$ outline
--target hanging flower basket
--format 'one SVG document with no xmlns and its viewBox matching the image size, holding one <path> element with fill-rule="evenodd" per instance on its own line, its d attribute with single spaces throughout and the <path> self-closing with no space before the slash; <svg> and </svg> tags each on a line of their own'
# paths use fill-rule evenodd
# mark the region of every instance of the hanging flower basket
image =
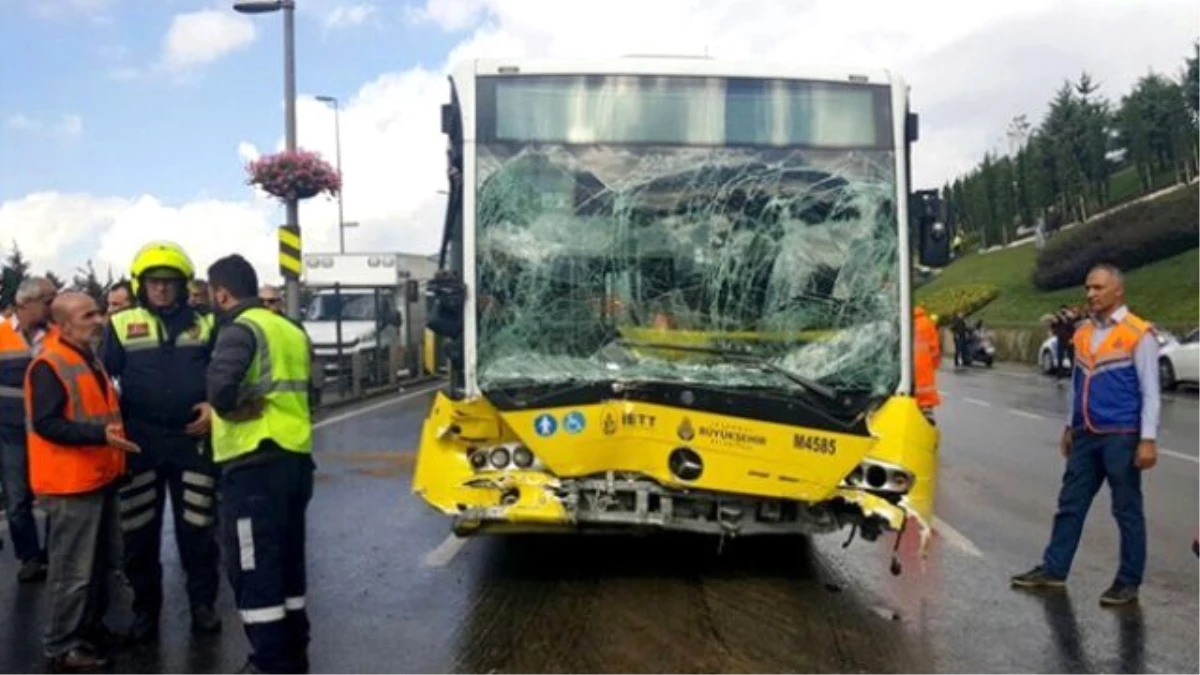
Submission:
<svg viewBox="0 0 1200 675">
<path fill-rule="evenodd" d="M 341 188 L 341 175 L 316 153 L 304 150 L 282 152 L 262 157 L 249 163 L 246 168 L 249 175 L 248 184 L 256 186 L 280 200 L 299 199 L 308 199 L 324 192 L 336 197 Z"/>
</svg>

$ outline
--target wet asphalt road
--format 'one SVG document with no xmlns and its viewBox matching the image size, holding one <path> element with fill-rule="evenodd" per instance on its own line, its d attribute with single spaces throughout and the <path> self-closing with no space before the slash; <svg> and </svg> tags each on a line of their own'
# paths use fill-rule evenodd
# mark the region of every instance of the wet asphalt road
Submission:
<svg viewBox="0 0 1200 675">
<path fill-rule="evenodd" d="M 942 372 L 942 443 L 937 532 L 926 560 L 919 560 L 910 537 L 899 552 L 905 569 L 899 578 L 888 574 L 890 541 L 844 543 L 838 534 L 806 541 L 729 541 L 719 553 L 713 540 L 682 537 L 540 537 L 456 539 L 448 537 L 447 522 L 409 494 L 413 454 L 429 396 L 419 394 L 336 413 L 317 430 L 319 472 L 309 516 L 309 609 L 313 624 L 313 672 L 530 672 L 563 671 L 654 672 L 967 672 L 1198 672 L 1198 566 L 1189 546 L 1198 527 L 1197 398 L 1189 393 L 1164 400 L 1163 454 L 1144 482 L 1150 547 L 1147 577 L 1138 607 L 1103 609 L 1096 602 L 1116 570 L 1117 536 L 1105 487 L 1095 502 L 1067 592 L 1041 595 L 1009 590 L 1007 577 L 1036 563 L 1049 531 L 1062 464 L 1056 449 L 1066 392 L 1027 370 Z M 216 638 L 192 638 L 174 545 L 165 546 L 166 606 L 160 644 L 120 653 L 112 669 L 121 672 L 229 672 L 241 666 L 246 647 L 227 587 L 221 589 L 226 631 Z M 17 585 L 11 552 L 0 553 L 0 672 L 41 672 L 40 637 L 44 617 L 41 587 Z M 119 595 L 110 624 L 127 626 L 127 595 Z"/>
</svg>

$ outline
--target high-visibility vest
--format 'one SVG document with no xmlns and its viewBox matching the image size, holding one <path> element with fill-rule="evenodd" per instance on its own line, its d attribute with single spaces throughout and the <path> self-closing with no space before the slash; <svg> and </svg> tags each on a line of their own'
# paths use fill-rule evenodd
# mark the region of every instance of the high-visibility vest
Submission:
<svg viewBox="0 0 1200 675">
<path fill-rule="evenodd" d="M 0 426 L 15 428 L 23 428 L 25 419 L 24 400 L 24 384 L 25 374 L 34 356 L 34 350 L 21 332 L 13 327 L 10 319 L 0 319 Z"/>
<path fill-rule="evenodd" d="M 252 307 L 239 314 L 234 322 L 252 330 L 257 344 L 257 353 L 241 384 L 239 403 L 262 400 L 265 405 L 260 415 L 247 421 L 231 421 L 214 412 L 212 419 L 212 443 L 215 463 L 224 463 L 256 451 L 263 441 L 270 440 L 285 450 L 298 453 L 311 453 L 312 427 L 308 395 L 310 375 L 310 356 L 308 339 L 304 332 L 289 320 L 263 308 Z"/>
<path fill-rule="evenodd" d="M 915 396 L 920 407 L 929 408 L 939 405 L 941 401 L 936 384 L 936 372 L 940 355 L 940 340 L 936 326 L 922 308 L 916 308 L 914 316 L 914 374 Z"/>
<path fill-rule="evenodd" d="M 35 494 L 62 495 L 86 493 L 107 485 L 125 472 L 125 452 L 107 445 L 71 446 L 59 445 L 39 435 L 34 429 L 32 421 L 32 384 L 27 372 L 24 387 L 27 420 L 26 433 L 31 487 Z M 49 365 L 66 390 L 65 418 L 72 421 L 107 425 L 121 420 L 117 399 L 112 387 L 102 388 L 92 367 L 80 353 L 63 343 L 56 332 L 46 338 L 43 352 L 35 358 L 30 368 L 42 361 Z M 98 362 L 93 366 L 109 379 Z"/>
<path fill-rule="evenodd" d="M 131 307 L 110 316 L 111 336 L 120 346 L 124 356 L 121 371 L 114 374 L 120 377 L 123 413 L 133 432 L 147 424 L 179 431 L 195 418 L 194 406 L 206 400 L 206 373 L 209 362 L 213 322 L 211 316 L 196 314 L 192 325 L 177 335 L 173 343 L 168 343 L 168 332 L 160 315 L 144 307 Z"/>
<path fill-rule="evenodd" d="M 1134 359 L 1138 343 L 1149 329 L 1147 322 L 1128 312 L 1125 317 L 1113 327 L 1100 345 L 1093 351 L 1092 340 L 1096 327 L 1094 320 L 1087 321 L 1074 335 L 1075 363 L 1073 374 L 1074 395 L 1073 428 L 1099 434 L 1140 433 L 1142 396 Z"/>
</svg>

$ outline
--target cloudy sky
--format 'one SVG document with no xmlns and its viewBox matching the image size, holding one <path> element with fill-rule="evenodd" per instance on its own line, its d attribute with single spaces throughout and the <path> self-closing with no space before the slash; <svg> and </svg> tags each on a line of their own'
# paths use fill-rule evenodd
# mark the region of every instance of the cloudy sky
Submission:
<svg viewBox="0 0 1200 675">
<path fill-rule="evenodd" d="M 433 251 L 440 236 L 445 142 L 439 131 L 438 106 L 447 99 L 446 71 L 470 56 L 617 56 L 630 53 L 707 53 L 716 58 L 892 67 L 909 78 L 914 109 L 922 115 L 922 138 L 912 162 L 918 187 L 935 186 L 972 165 L 986 149 L 1004 149 L 1007 120 L 1022 112 L 1039 121 L 1047 101 L 1061 81 L 1088 70 L 1114 100 L 1150 69 L 1176 75 L 1200 30 L 1200 8 L 1194 0 L 1009 0 L 985 3 L 956 0 L 775 0 L 771 3 L 742 0 L 367 0 L 296 0 L 299 144 L 334 157 L 334 114 L 316 95 L 340 98 L 346 219 L 362 225 L 347 232 L 347 250 Z M 244 161 L 282 147 L 281 23 L 277 15 L 247 17 L 234 13 L 228 0 L 0 0 L 0 253 L 15 240 L 36 266 L 65 276 L 88 259 L 120 274 L 142 242 L 165 237 L 184 243 L 200 267 L 235 248 L 247 252 L 266 279 L 276 279 L 274 229 L 283 219 L 282 209 L 245 185 Z M 337 250 L 336 202 L 320 197 L 304 203 L 300 213 L 307 250 Z"/>
</svg>

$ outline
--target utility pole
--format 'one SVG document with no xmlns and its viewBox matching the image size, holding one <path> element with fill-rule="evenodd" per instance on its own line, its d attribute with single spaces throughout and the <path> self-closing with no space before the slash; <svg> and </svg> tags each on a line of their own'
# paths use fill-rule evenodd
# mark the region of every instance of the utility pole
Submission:
<svg viewBox="0 0 1200 675">
<path fill-rule="evenodd" d="M 342 174 L 340 132 L 340 106 L 337 98 L 330 96 L 317 96 L 316 100 L 331 104 L 334 110 L 336 168 L 340 178 Z M 341 188 L 338 193 L 338 217 L 339 239 L 339 253 L 345 253 L 345 230 L 346 224 L 344 219 L 343 202 L 343 195 L 345 182 L 343 177 Z"/>
<path fill-rule="evenodd" d="M 238 2 L 234 4 L 234 10 L 244 14 L 257 14 L 283 11 L 284 86 L 285 118 L 285 147 L 288 152 L 296 151 L 297 143 L 294 26 L 295 0 L 274 0 Z M 288 276 L 285 280 L 285 303 L 287 315 L 296 320 L 300 320 L 300 296 L 299 279 Z M 286 200 L 286 228 L 292 230 L 298 238 L 300 234 L 298 219 L 298 199 L 293 197 Z"/>
</svg>

